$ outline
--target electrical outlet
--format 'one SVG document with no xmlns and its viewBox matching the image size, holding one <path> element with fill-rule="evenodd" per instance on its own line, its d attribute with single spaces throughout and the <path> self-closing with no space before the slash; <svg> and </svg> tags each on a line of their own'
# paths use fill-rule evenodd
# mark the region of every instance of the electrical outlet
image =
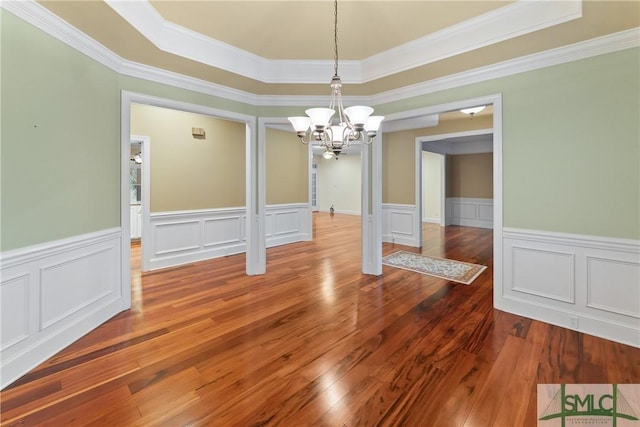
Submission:
<svg viewBox="0 0 640 427">
<path fill-rule="evenodd" d="M 579 328 L 579 321 L 578 317 L 573 316 L 569 316 L 569 327 L 573 329 L 578 330 Z"/>
</svg>

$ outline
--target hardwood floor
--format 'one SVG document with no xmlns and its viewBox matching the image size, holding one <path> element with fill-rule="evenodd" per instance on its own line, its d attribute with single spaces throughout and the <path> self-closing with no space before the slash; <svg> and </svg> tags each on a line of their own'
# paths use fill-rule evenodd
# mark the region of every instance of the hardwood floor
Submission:
<svg viewBox="0 0 640 427">
<path fill-rule="evenodd" d="M 360 218 L 320 213 L 314 215 L 315 240 L 268 249 L 266 275 L 249 277 L 244 274 L 244 254 L 143 274 L 132 270 L 132 309 L 115 317 L 41 365 L 0 393 L 2 425 L 99 426 L 305 426 L 536 426 L 536 383 L 640 383 L 640 350 L 492 309 L 492 230 L 425 224 L 423 253 L 487 265 L 487 269 L 469 286 L 385 266 L 381 277 L 360 275 Z M 383 253 L 418 249 L 385 243 Z M 139 266 L 139 246 L 134 248 L 133 264 Z"/>
</svg>

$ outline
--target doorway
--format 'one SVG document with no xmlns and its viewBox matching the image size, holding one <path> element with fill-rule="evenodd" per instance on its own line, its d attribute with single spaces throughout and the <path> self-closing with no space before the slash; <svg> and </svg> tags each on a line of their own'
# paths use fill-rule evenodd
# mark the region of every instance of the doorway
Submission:
<svg viewBox="0 0 640 427">
<path fill-rule="evenodd" d="M 425 126 L 409 126 L 413 123 L 419 122 L 424 118 L 473 106 L 485 105 L 492 106 L 493 110 L 491 125 L 493 136 L 493 157 L 492 161 L 493 167 L 492 175 L 493 179 L 493 224 L 494 294 L 497 298 L 502 294 L 503 220 L 502 208 L 503 200 L 502 163 L 502 94 L 495 94 L 486 96 L 457 101 L 388 115 L 385 123 L 384 132 L 391 132 L 401 130 L 417 129 Z M 417 247 L 423 247 L 422 228 L 422 143 L 421 139 L 416 138 L 415 144 L 415 174 L 414 178 L 415 186 L 415 211 L 412 229 L 416 231 Z"/>
<path fill-rule="evenodd" d="M 150 212 L 150 137 L 142 135 L 130 135 L 131 150 L 129 184 L 130 222 L 129 230 L 132 243 L 137 243 L 140 247 L 140 267 L 141 271 L 146 271 L 149 269 L 148 260 L 148 245 L 145 245 L 145 241 L 149 236 Z"/>
<path fill-rule="evenodd" d="M 442 226 L 451 225 L 459 225 L 486 228 L 493 228 L 493 185 L 492 181 L 493 155 L 493 128 L 434 135 L 416 138 L 416 143 L 421 146 L 422 162 L 422 207 L 423 222 L 436 222 Z M 438 199 L 433 201 L 434 193 L 438 194 Z M 488 116 L 485 121 L 493 121 Z M 436 184 L 438 188 L 428 188 Z"/>
</svg>

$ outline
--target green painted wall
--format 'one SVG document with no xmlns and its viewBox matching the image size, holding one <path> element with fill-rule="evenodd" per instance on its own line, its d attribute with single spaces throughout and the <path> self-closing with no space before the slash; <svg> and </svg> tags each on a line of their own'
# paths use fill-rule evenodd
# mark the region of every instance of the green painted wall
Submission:
<svg viewBox="0 0 640 427">
<path fill-rule="evenodd" d="M 640 53 L 640 49 L 635 48 L 591 58 L 378 106 L 375 112 L 385 114 L 498 93 L 503 95 L 503 200 L 504 226 L 549 231 L 634 239 L 640 239 Z M 407 167 L 412 167 L 414 159 L 406 159 Z M 408 181 L 397 185 L 414 185 Z"/>
<path fill-rule="evenodd" d="M 1 250 L 8 250 L 117 226 L 120 222 L 120 90 L 126 90 L 244 113 L 268 116 L 286 115 L 301 108 L 255 107 L 139 79 L 119 75 L 4 11 L 0 11 L 2 68 L 1 133 Z M 378 106 L 376 112 L 382 114 L 401 111 L 497 93 L 503 93 L 504 226 L 635 239 L 640 239 L 640 130 L 638 124 L 640 113 L 640 48 L 623 51 Z"/>
<path fill-rule="evenodd" d="M 1 61 L 2 65 L 1 84 L 0 176 L 1 196 L 0 219 L 0 250 L 4 251 L 120 226 L 120 102 L 122 90 L 135 92 L 247 114 L 255 114 L 256 107 L 154 82 L 120 75 L 0 8 Z"/>
<path fill-rule="evenodd" d="M 120 224 L 120 170 L 119 105 L 120 99 L 117 74 L 69 47 L 3 11 L 1 15 L 2 94 L 1 159 L 2 226 L 1 250 L 13 249 L 117 226 Z"/>
</svg>

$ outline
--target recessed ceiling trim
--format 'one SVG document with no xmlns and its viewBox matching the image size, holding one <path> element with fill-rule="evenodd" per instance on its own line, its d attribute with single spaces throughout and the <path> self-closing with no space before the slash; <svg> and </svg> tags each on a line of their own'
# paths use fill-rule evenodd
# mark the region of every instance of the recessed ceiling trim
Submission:
<svg viewBox="0 0 640 427">
<path fill-rule="evenodd" d="M 533 1 L 521 0 L 514 3 L 416 40 L 359 61 L 341 61 L 341 76 L 344 83 L 361 84 L 430 63 L 578 18 L 582 16 L 582 0 L 548 1 Z M 110 7 L 152 43 L 161 50 L 266 83 L 311 84 L 328 83 L 334 61 L 318 60 L 270 60 L 167 21 L 159 13 L 148 1 L 130 1 L 104 0 Z"/>
<path fill-rule="evenodd" d="M 562 47 L 557 48 L 486 66 L 403 87 L 372 95 L 369 104 L 374 106 L 449 89 L 499 78 L 575 61 L 640 46 L 640 26 L 631 29 Z"/>
<path fill-rule="evenodd" d="M 5 10 L 114 71 L 125 75 L 250 105 L 261 107 L 281 107 L 317 105 L 328 102 L 329 96 L 281 95 L 258 95 L 196 78 L 125 60 L 33 0 L 9 1 L 0 1 L 0 8 Z M 344 97 L 345 102 L 377 106 L 461 86 L 534 70 L 640 46 L 640 26 L 631 29 L 566 46 L 428 81 L 368 96 Z M 387 120 L 392 120 L 391 116 L 387 115 Z"/>
<path fill-rule="evenodd" d="M 552 1 L 529 1 L 521 0 L 514 3 L 453 26 L 370 57 L 363 60 L 363 83 L 451 57 L 559 24 L 582 17 L 582 0 Z"/>
</svg>

